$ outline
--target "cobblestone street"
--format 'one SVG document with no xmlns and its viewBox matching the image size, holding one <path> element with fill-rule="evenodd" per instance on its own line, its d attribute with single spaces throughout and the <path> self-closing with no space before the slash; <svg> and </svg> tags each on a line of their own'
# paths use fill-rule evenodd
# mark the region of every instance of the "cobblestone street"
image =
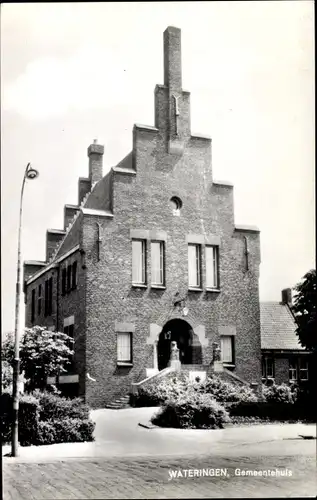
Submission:
<svg viewBox="0 0 317 500">
<path fill-rule="evenodd" d="M 11 459 L 5 459 L 3 465 L 4 478 L 3 483 L 3 500 L 12 500 L 85 499 L 136 498 L 173 498 L 268 497 L 313 497 L 316 492 L 316 471 L 315 460 L 311 456 L 254 456 L 250 457 L 238 456 L 226 457 L 214 454 L 209 456 L 183 457 L 130 458 L 71 459 L 46 463 L 12 462 Z M 227 469 L 227 477 L 181 477 L 171 480 L 169 471 L 183 469 Z M 292 472 L 292 477 L 244 477 L 235 475 L 236 468 L 252 470 L 288 470 Z"/>
</svg>

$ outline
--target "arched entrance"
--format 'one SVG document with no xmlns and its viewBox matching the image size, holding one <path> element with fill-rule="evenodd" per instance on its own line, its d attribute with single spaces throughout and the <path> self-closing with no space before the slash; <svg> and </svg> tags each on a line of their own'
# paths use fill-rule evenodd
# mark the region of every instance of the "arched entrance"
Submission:
<svg viewBox="0 0 317 500">
<path fill-rule="evenodd" d="M 161 370 L 167 367 L 170 358 L 171 342 L 176 340 L 179 350 L 180 362 L 185 365 L 194 364 L 202 364 L 202 350 L 201 345 L 197 336 L 187 321 L 180 319 L 172 319 L 165 324 L 159 336 L 157 348 L 158 360 L 158 369 Z"/>
</svg>

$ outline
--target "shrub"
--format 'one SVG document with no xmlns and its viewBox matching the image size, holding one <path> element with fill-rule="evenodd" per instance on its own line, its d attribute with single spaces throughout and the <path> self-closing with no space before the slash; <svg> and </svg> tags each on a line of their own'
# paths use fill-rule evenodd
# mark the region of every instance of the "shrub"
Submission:
<svg viewBox="0 0 317 500">
<path fill-rule="evenodd" d="M 257 401 L 257 397 L 251 388 L 247 386 L 241 385 L 237 385 L 225 382 L 218 377 L 211 377 L 201 384 L 200 390 L 212 395 L 215 400 L 222 403 L 237 402 L 243 401 L 246 402 L 253 402 Z"/>
<path fill-rule="evenodd" d="M 40 412 L 40 421 L 58 420 L 66 418 L 74 419 L 78 418 L 84 420 L 89 418 L 89 407 L 80 398 L 68 399 L 52 392 L 35 390 L 32 394 L 39 400 Z"/>
<path fill-rule="evenodd" d="M 225 408 L 215 401 L 210 395 L 200 393 L 194 390 L 189 390 L 187 393 L 167 402 L 152 419 L 153 423 L 163 427 L 186 428 L 208 429 L 223 428 L 223 424 L 230 421 L 229 416 Z"/>
<path fill-rule="evenodd" d="M 36 443 L 42 445 L 56 443 L 77 442 L 94 441 L 93 433 L 95 427 L 95 423 L 88 419 L 82 420 L 78 418 L 63 418 L 65 419 L 39 422 L 39 430 Z"/>
<path fill-rule="evenodd" d="M 131 403 L 135 406 L 141 407 L 144 406 L 158 406 L 168 401 L 176 398 L 180 395 L 185 393 L 191 384 L 187 376 L 180 374 L 171 373 L 164 377 L 160 382 L 155 384 L 153 383 L 139 388 L 137 395 L 131 395 Z"/>
<path fill-rule="evenodd" d="M 273 403 L 273 402 L 280 403 L 291 403 L 291 404 L 295 402 L 297 398 L 297 387 L 291 387 L 285 384 L 278 385 L 274 384 L 268 387 L 264 385 L 263 387 L 262 394 L 265 401 Z"/>
<path fill-rule="evenodd" d="M 3 393 L 5 391 L 12 392 L 13 371 L 12 367 L 6 360 L 2 361 L 1 372 L 2 383 L 1 384 Z"/>
</svg>

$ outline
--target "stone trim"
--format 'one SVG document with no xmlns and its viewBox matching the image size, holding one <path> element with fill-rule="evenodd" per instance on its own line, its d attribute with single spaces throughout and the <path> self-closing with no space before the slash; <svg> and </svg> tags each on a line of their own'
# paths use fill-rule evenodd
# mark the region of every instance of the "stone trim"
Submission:
<svg viewBox="0 0 317 500">
<path fill-rule="evenodd" d="M 156 230 L 150 230 L 149 239 L 154 240 L 162 241 L 166 241 L 167 239 L 167 233 L 166 231 Z"/>
<path fill-rule="evenodd" d="M 93 209 L 89 208 L 80 208 L 81 212 L 85 215 L 97 216 L 113 218 L 113 213 L 109 211 Z"/>
<path fill-rule="evenodd" d="M 216 246 L 220 246 L 221 240 L 219 236 L 211 234 L 207 235 L 206 235 L 190 233 L 186 235 L 186 242 L 189 243 L 211 245 Z"/>
<path fill-rule="evenodd" d="M 138 129 L 153 132 L 157 132 L 159 131 L 156 127 L 152 126 L 139 124 L 135 124 L 134 127 L 136 129 Z"/>
<path fill-rule="evenodd" d="M 149 239 L 149 235 L 150 231 L 149 230 L 141 229 L 130 229 L 130 238 L 133 239 Z"/>
<path fill-rule="evenodd" d="M 208 135 L 197 133 L 192 133 L 191 136 L 192 139 L 202 139 L 207 141 L 211 141 L 213 139 Z"/>
<path fill-rule="evenodd" d="M 245 225 L 235 225 L 235 231 L 250 232 L 260 232 L 260 230 L 257 226 Z"/>
<path fill-rule="evenodd" d="M 135 331 L 135 324 L 133 323 L 123 322 L 119 322 L 115 321 L 115 332 L 120 333 L 134 333 Z"/>
<path fill-rule="evenodd" d="M 218 327 L 219 335 L 222 336 L 235 336 L 236 334 L 236 327 L 231 325 L 227 325 L 229 326 L 220 326 Z"/>
<path fill-rule="evenodd" d="M 234 186 L 234 184 L 228 181 L 215 181 L 217 180 L 213 181 L 213 184 L 218 186 L 229 187 L 233 188 Z"/>
</svg>

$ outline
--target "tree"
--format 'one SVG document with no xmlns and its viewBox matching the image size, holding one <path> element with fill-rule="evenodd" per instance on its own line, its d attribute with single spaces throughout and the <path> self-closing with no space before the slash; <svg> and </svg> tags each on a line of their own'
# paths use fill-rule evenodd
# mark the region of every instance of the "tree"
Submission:
<svg viewBox="0 0 317 500">
<path fill-rule="evenodd" d="M 61 332 L 53 332 L 41 326 L 35 326 L 31 328 L 25 328 L 20 341 L 20 372 L 24 372 L 25 377 L 27 381 L 26 386 L 29 391 L 38 388 L 42 389 L 46 386 L 47 376 L 55 376 L 66 371 L 65 367 L 69 364 L 73 351 L 69 346 L 75 341 L 66 334 Z M 14 355 L 14 334 L 8 334 L 3 343 L 2 348 L 2 360 L 7 362 L 13 367 Z"/>
<path fill-rule="evenodd" d="M 316 270 L 309 270 L 302 279 L 302 281 L 295 286 L 296 295 L 294 299 L 294 304 L 292 308 L 296 321 L 297 325 L 296 333 L 302 346 L 316 353 L 317 353 L 317 321 L 316 304 L 317 300 L 316 285 Z"/>
</svg>

